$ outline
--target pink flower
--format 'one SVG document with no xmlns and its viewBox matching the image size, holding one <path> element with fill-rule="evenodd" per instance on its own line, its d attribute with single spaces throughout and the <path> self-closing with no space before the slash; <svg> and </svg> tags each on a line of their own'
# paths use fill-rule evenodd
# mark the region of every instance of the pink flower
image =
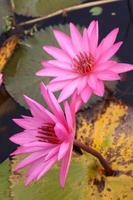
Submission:
<svg viewBox="0 0 133 200">
<path fill-rule="evenodd" d="M 38 76 L 45 76 L 56 77 L 51 81 L 49 82 L 48 87 L 51 91 L 55 91 L 62 90 L 59 97 L 59 102 L 60 102 L 66 99 L 70 96 L 76 91 L 78 95 L 80 95 L 83 101 L 83 102 L 87 102 L 93 93 L 99 96 L 104 96 L 104 81 L 106 80 L 111 81 L 120 79 L 119 73 L 130 71 L 133 70 L 133 65 L 123 63 L 119 63 L 113 60 L 112 61 L 112 56 L 116 53 L 122 44 L 122 42 L 115 42 L 119 29 L 117 27 L 113 30 L 98 44 L 99 33 L 98 32 L 98 21 L 92 21 L 88 28 L 83 29 L 83 34 L 82 36 L 75 26 L 70 22 L 70 36 L 69 36 L 62 32 L 57 30 L 53 31 L 56 39 L 60 46 L 60 49 L 52 46 L 44 46 L 43 49 L 49 54 L 54 57 L 55 60 L 44 61 L 42 64 L 44 68 L 37 73 Z"/>
<path fill-rule="evenodd" d="M 20 162 L 17 166 L 15 170 L 17 171 L 24 167 L 28 167 L 28 171 L 27 176 L 26 185 L 30 183 L 34 180 L 37 180 L 41 178 L 55 163 L 59 161 L 61 162 L 60 169 L 60 183 L 62 187 L 64 186 L 68 171 L 70 163 L 72 153 L 74 136 L 75 136 L 75 114 L 76 110 L 80 107 L 80 101 L 77 102 L 75 106 L 75 100 L 77 99 L 76 95 L 72 96 L 71 100 L 70 105 L 66 102 L 64 102 L 64 113 L 57 101 L 54 95 L 50 92 L 47 89 L 43 83 L 41 83 L 41 93 L 49 107 L 52 112 L 51 112 L 46 109 L 41 105 L 35 101 L 24 95 L 26 103 L 27 103 L 32 114 L 32 117 L 28 116 L 24 116 L 20 119 L 14 119 L 14 122 L 24 129 L 24 131 L 13 136 L 9 139 L 13 142 L 20 145 L 16 151 L 11 154 L 15 156 L 27 153 L 30 155 Z"/>
<path fill-rule="evenodd" d="M 3 80 L 2 76 L 3 77 L 1 73 L 0 74 L 0 87 L 1 85 Z"/>
</svg>

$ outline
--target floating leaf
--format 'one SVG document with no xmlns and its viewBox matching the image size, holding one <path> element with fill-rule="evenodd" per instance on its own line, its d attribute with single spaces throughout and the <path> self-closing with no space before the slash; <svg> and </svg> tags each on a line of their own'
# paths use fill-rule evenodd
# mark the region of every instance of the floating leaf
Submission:
<svg viewBox="0 0 133 200">
<path fill-rule="evenodd" d="M 4 162 L 0 164 L 0 199 L 3 200 L 11 200 L 9 186 L 9 179 L 10 169 L 10 165 L 9 160 L 8 160 L 4 161 Z"/>
<path fill-rule="evenodd" d="M 18 14 L 20 14 L 28 16 L 45 16 L 52 13 L 57 11 L 61 9 L 64 9 L 71 6 L 77 5 L 81 3 L 81 0 L 66 0 L 68 1 L 60 0 L 33 0 L 22 0 L 21 2 L 17 0 L 13 0 L 13 1 L 15 8 L 15 12 Z"/>
<path fill-rule="evenodd" d="M 6 88 L 11 95 L 16 101 L 25 106 L 22 96 L 23 94 L 27 95 L 41 103 L 43 103 L 42 98 L 40 94 L 39 87 L 39 85 L 42 80 L 46 83 L 48 83 L 49 79 L 48 77 L 38 77 L 34 74 L 40 69 L 41 69 L 41 61 L 44 60 L 50 59 L 50 56 L 45 53 L 42 48 L 45 45 L 52 45 L 57 46 L 57 44 L 52 32 L 52 26 L 34 34 L 34 36 L 24 41 L 23 44 L 18 47 L 13 55 L 11 60 L 8 63 L 4 71 L 5 83 Z M 61 26 L 61 25 L 57 27 L 54 27 L 60 29 L 68 34 L 69 30 L 69 29 L 67 25 Z M 116 87 L 116 82 L 107 82 L 108 86 L 113 90 L 115 85 Z M 89 102 L 89 106 L 91 102 L 96 102 L 96 101 L 101 98 L 93 97 Z"/>
<path fill-rule="evenodd" d="M 87 173 L 88 171 L 86 163 L 87 161 L 83 158 L 80 160 L 79 158 L 75 159 L 72 161 L 66 185 L 63 190 L 59 185 L 58 180 L 59 179 L 58 175 L 59 171 L 58 167 L 56 166 L 45 175 L 41 180 L 26 187 L 24 185 L 24 178 L 26 178 L 21 175 L 23 174 L 13 174 L 10 176 L 11 188 L 11 194 L 13 198 L 13 200 L 22 200 L 26 198 L 27 199 L 32 200 L 36 199 L 41 200 L 47 199 L 45 200 L 50 200 L 54 198 L 56 200 L 80 200 L 82 195 L 84 192 L 84 187 L 87 181 Z M 14 166 L 18 160 L 14 160 L 12 166 L 14 170 Z"/>
<path fill-rule="evenodd" d="M 3 44 L 0 49 L 0 72 L 2 71 L 5 65 L 8 61 L 10 57 L 11 57 L 18 42 L 18 38 L 19 40 L 18 36 L 14 35 L 12 36 L 6 40 Z"/>
<path fill-rule="evenodd" d="M 111 200 L 111 199 L 115 200 L 119 199 L 124 200 L 124 199 L 128 200 L 133 199 L 133 189 L 132 185 L 133 181 L 133 156 L 132 158 L 133 152 L 133 119 L 132 115 L 133 109 L 119 102 L 114 101 L 112 102 L 100 103 L 91 110 L 86 111 L 78 114 L 77 123 L 78 123 L 77 132 L 77 139 L 79 139 L 84 143 L 88 142 L 91 146 L 100 152 L 106 159 L 112 167 L 113 169 L 121 171 L 118 176 L 111 177 L 105 177 L 102 172 L 101 166 L 94 161 L 94 169 L 97 169 L 98 173 L 95 173 L 95 176 L 89 173 L 88 181 L 89 185 L 88 186 L 88 194 L 90 194 L 92 200 Z M 85 198 L 80 198 L 83 200 Z"/>
<path fill-rule="evenodd" d="M 4 17 L 11 16 L 11 11 L 9 3 L 7 0 L 0 0 L 0 35 L 4 30 L 5 26 Z"/>
<path fill-rule="evenodd" d="M 103 10 L 103 8 L 99 6 L 95 6 L 97 7 L 92 7 L 89 11 L 92 15 L 93 16 L 97 16 L 102 14 Z"/>
<path fill-rule="evenodd" d="M 48 27 L 45 31 L 41 31 L 37 33 L 32 37 L 24 41 L 22 46 L 21 44 L 16 50 L 10 61 L 7 65 L 4 71 L 5 82 L 6 88 L 11 95 L 15 98 L 15 100 L 19 102 L 20 104 L 25 105 L 23 100 L 23 96 L 24 94 L 29 96 L 32 98 L 36 99 L 38 102 L 43 103 L 42 98 L 40 94 L 39 87 L 39 85 L 42 80 L 46 83 L 49 81 L 49 78 L 41 78 L 36 76 L 35 74 L 40 68 L 41 70 L 41 61 L 50 58 L 42 49 L 43 45 L 50 44 L 57 45 L 55 44 L 56 42 L 54 38 L 53 39 L 52 29 Z"/>
</svg>

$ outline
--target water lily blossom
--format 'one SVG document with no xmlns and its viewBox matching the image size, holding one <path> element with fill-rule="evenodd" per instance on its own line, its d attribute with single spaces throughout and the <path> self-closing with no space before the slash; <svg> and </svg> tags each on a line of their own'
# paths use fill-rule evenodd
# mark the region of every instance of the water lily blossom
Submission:
<svg viewBox="0 0 133 200">
<path fill-rule="evenodd" d="M 54 77 L 54 79 L 49 82 L 48 87 L 51 91 L 55 91 L 62 90 L 58 99 L 60 103 L 69 97 L 76 91 L 78 95 L 80 95 L 84 103 L 88 101 L 92 94 L 100 96 L 104 96 L 104 81 L 110 81 L 119 80 L 120 78 L 119 74 L 132 70 L 133 70 L 133 65 L 124 63 L 119 63 L 113 60 L 112 58 L 118 50 L 122 44 L 121 41 L 115 43 L 119 30 L 118 28 L 113 29 L 99 44 L 99 32 L 98 21 L 92 21 L 88 28 L 84 28 L 82 36 L 74 24 L 70 23 L 70 36 L 58 30 L 53 31 L 55 37 L 60 47 L 60 48 L 55 47 L 51 46 L 44 46 L 43 49 L 55 59 L 44 61 L 42 62 L 43 68 L 35 74 L 41 76 L 45 76 Z"/>
<path fill-rule="evenodd" d="M 3 77 L 1 73 L 0 74 L 0 87 L 1 85 L 3 80 L 2 76 Z"/>
<path fill-rule="evenodd" d="M 41 105 L 32 99 L 26 96 L 24 96 L 26 102 L 31 112 L 32 116 L 24 116 L 20 119 L 14 119 L 14 122 L 24 129 L 24 131 L 13 136 L 9 139 L 13 142 L 20 145 L 15 152 L 10 155 L 15 156 L 23 154 L 28 153 L 28 156 L 17 165 L 15 170 L 17 171 L 24 167 L 28 167 L 27 179 L 25 184 L 27 185 L 35 180 L 39 180 L 56 162 L 60 161 L 60 184 L 63 188 L 64 186 L 70 164 L 73 146 L 73 142 L 75 134 L 75 114 L 76 110 L 80 107 L 80 101 L 75 104 L 75 101 L 77 98 L 75 94 L 73 95 L 70 103 L 64 101 L 64 113 L 55 97 L 52 92 L 49 92 L 46 86 L 41 82 L 41 93 L 48 106 L 50 111 L 45 108 Z"/>
</svg>

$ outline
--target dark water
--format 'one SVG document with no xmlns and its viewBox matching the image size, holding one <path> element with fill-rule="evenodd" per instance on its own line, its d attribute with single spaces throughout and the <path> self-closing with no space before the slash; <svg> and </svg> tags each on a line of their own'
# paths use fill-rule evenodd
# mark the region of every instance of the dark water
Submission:
<svg viewBox="0 0 133 200">
<path fill-rule="evenodd" d="M 88 26 L 91 20 L 98 19 L 100 24 L 100 38 L 104 37 L 111 30 L 116 27 L 120 27 L 120 32 L 118 40 L 123 40 L 124 44 L 119 51 L 117 55 L 122 62 L 133 63 L 133 8 L 133 1 L 128 1 L 124 0 L 124 1 L 117 2 L 104 5 L 102 5 L 103 11 L 101 15 L 93 17 L 89 11 L 89 8 L 84 9 L 76 11 L 70 13 L 65 17 L 60 16 L 54 17 L 38 24 L 38 28 L 44 28 L 50 25 L 64 24 L 69 22 L 73 22 L 76 24 L 81 25 Z M 0 91 L 0 162 L 7 158 L 12 151 L 17 147 L 7 139 L 12 135 L 22 130 L 22 129 L 13 123 L 12 118 L 19 118 L 23 114 L 29 114 L 29 111 L 26 110 L 14 101 L 5 90 L 3 85 Z M 123 80 L 119 83 L 117 88 L 115 92 L 115 96 L 123 101 L 129 105 L 133 105 L 133 72 L 130 72 L 123 76 Z M 21 22 L 24 18 L 18 15 L 17 20 Z"/>
</svg>

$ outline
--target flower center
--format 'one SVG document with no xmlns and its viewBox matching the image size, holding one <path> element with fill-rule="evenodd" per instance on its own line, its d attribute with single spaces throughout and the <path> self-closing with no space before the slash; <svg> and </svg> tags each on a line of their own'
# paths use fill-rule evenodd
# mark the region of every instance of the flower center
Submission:
<svg viewBox="0 0 133 200">
<path fill-rule="evenodd" d="M 80 52 L 78 56 L 77 54 L 77 57 L 73 59 L 73 61 L 74 69 L 81 74 L 85 75 L 86 74 L 90 73 L 93 69 L 95 64 L 95 58 L 91 55 L 93 54 L 86 55 L 88 54 L 84 52 L 82 53 Z"/>
<path fill-rule="evenodd" d="M 57 144 L 59 143 L 59 140 L 56 135 L 54 129 L 54 125 L 49 123 L 44 124 L 41 128 L 39 128 L 38 134 L 39 132 L 38 139 L 39 137 L 39 141 L 50 143 Z"/>
</svg>

